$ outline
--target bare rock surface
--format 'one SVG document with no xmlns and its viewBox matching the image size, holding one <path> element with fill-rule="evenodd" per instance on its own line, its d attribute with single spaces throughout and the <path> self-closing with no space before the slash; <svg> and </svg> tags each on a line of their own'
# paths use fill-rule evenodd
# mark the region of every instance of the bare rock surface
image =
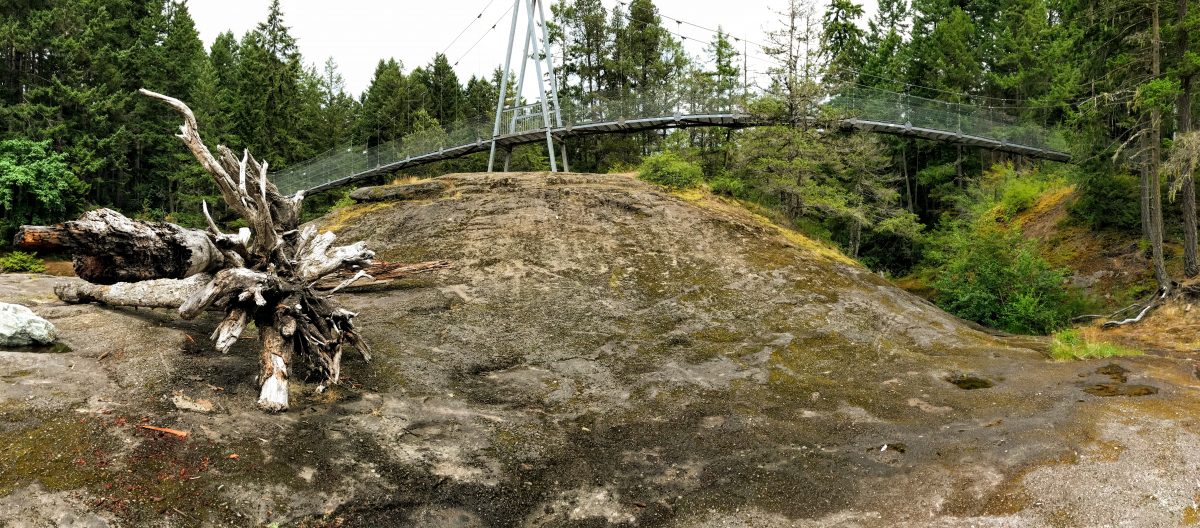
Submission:
<svg viewBox="0 0 1200 528">
<path fill-rule="evenodd" d="M 372 187 L 364 187 L 350 192 L 350 198 L 357 202 L 371 202 L 394 201 L 417 200 L 435 197 L 445 190 L 446 184 L 436 179 L 429 179 L 412 183 Z"/>
<path fill-rule="evenodd" d="M 53 277 L 0 274 L 0 300 L 24 304 L 59 327 L 63 348 L 0 351 L 0 526 L 154 526 L 228 525 L 538 527 L 580 526 L 743 527 L 912 526 L 1170 526 L 1196 520 L 1200 398 L 1189 358 L 1120 358 L 1121 383 L 1157 389 L 1143 396 L 1097 397 L 1084 389 L 1111 380 L 1109 361 L 1058 363 L 1045 359 L 1042 339 L 993 337 L 957 320 L 827 249 L 726 201 L 669 195 L 622 175 L 477 174 L 437 177 L 440 190 L 417 201 L 361 203 L 317 221 L 350 241 L 364 240 L 387 261 L 451 260 L 453 267 L 346 296 L 375 350 L 374 362 L 346 361 L 342 384 L 318 395 L 310 384 L 295 383 L 292 412 L 271 416 L 255 410 L 256 343 L 246 339 L 225 356 L 213 351 L 207 335 L 215 314 L 185 323 L 168 311 L 60 305 L 52 297 Z M 176 401 L 210 402 L 211 413 L 180 409 Z M 144 428 L 143 424 L 188 431 L 185 440 Z"/>
</svg>

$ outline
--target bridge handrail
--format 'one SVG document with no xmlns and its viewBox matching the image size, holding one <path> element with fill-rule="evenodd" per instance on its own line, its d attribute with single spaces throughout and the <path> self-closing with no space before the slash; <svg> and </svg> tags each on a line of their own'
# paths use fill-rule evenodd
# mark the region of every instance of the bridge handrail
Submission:
<svg viewBox="0 0 1200 528">
<path fill-rule="evenodd" d="M 1061 150 L 1062 140 L 1040 126 L 1022 122 L 995 109 L 959 104 L 855 86 L 828 97 L 819 106 L 836 118 L 850 118 L 932 131 L 952 138 L 967 136 L 1021 145 L 1034 149 Z M 273 182 L 285 193 L 312 188 L 356 174 L 362 174 L 377 168 L 454 149 L 481 144 L 492 139 L 494 120 L 487 118 L 460 122 L 415 132 L 375 146 L 343 145 L 307 161 L 272 174 Z M 616 97 L 589 97 L 581 101 L 568 96 L 560 99 L 563 125 L 567 127 L 607 123 L 621 123 L 635 119 L 708 115 L 746 115 L 748 111 L 740 95 L 683 94 L 658 91 L 645 91 L 632 96 Z M 500 137 L 546 129 L 541 102 L 504 109 Z M 558 126 L 553 105 L 547 105 L 551 113 L 549 120 L 552 127 Z"/>
</svg>

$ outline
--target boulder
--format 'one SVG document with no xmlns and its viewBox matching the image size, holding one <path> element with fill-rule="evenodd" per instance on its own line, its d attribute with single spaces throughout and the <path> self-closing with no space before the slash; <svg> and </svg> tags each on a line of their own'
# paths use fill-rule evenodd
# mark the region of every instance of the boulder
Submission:
<svg viewBox="0 0 1200 528">
<path fill-rule="evenodd" d="M 33 344 L 50 344 L 56 339 L 56 329 L 51 323 L 40 317 L 28 308 L 20 305 L 5 303 L 0 303 L 0 346 L 25 346 Z"/>
</svg>

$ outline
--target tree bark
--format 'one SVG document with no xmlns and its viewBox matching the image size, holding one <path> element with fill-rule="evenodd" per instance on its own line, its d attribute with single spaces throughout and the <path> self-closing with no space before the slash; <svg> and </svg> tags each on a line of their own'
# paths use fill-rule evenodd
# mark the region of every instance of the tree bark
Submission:
<svg viewBox="0 0 1200 528">
<path fill-rule="evenodd" d="M 1148 181 L 1150 228 L 1150 235 L 1154 273 L 1160 287 L 1169 291 L 1172 281 L 1165 268 L 1163 233 L 1162 193 L 1159 169 L 1161 164 L 1161 111 L 1156 108 L 1150 114 L 1149 146 Z M 1160 56 L 1161 50 L 1160 19 L 1157 4 L 1152 4 L 1152 53 L 1151 57 L 1153 78 L 1157 78 L 1161 72 Z"/>
<path fill-rule="evenodd" d="M 1179 175 L 1182 180 L 1180 190 L 1182 194 L 1181 211 L 1183 218 L 1184 242 L 1184 273 L 1186 277 L 1193 278 L 1200 274 L 1200 261 L 1197 254 L 1198 236 L 1195 182 L 1194 174 L 1190 171 Z M 1192 131 L 1191 91 L 1192 75 L 1186 72 L 1180 76 L 1181 90 L 1177 103 L 1178 134 L 1182 135 Z M 1181 21 L 1177 36 L 1179 57 L 1182 64 L 1186 61 L 1190 43 L 1186 20 L 1188 15 L 1188 0 L 1178 0 L 1178 20 Z"/>
<path fill-rule="evenodd" d="M 107 285 L 73 281 L 61 283 L 55 286 L 55 295 L 65 302 L 75 304 L 94 302 L 114 306 L 158 308 L 177 308 L 209 282 L 212 277 L 207 274 L 198 274 L 184 279 L 157 279 L 138 282 Z"/>
<path fill-rule="evenodd" d="M 187 229 L 168 223 L 155 223 L 134 221 L 110 209 L 98 209 L 84 214 L 80 219 L 51 226 L 22 226 L 15 235 L 14 246 L 23 249 L 43 251 L 68 251 L 72 253 L 75 272 L 80 278 L 96 284 L 110 284 L 164 278 L 182 278 L 219 269 L 225 264 L 225 257 L 205 232 Z"/>
<path fill-rule="evenodd" d="M 956 148 L 956 159 L 954 164 L 956 173 L 956 182 L 959 189 L 963 189 L 964 187 L 963 153 L 963 147 L 959 144 Z"/>
</svg>

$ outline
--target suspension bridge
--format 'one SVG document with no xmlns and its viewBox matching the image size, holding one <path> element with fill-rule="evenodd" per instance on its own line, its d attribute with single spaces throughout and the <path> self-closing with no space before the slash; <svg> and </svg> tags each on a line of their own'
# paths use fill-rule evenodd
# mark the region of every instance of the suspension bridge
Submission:
<svg viewBox="0 0 1200 528">
<path fill-rule="evenodd" d="M 336 148 L 312 159 L 275 173 L 270 177 L 282 193 L 291 194 L 300 190 L 314 192 L 343 186 L 375 176 L 488 151 L 488 171 L 495 169 L 497 152 L 504 155 L 503 167 L 506 171 L 513 147 L 545 141 L 552 171 L 570 170 L 565 148 L 556 154 L 554 144 L 585 136 L 698 127 L 742 128 L 780 124 L 746 110 L 744 97 L 701 95 L 647 90 L 612 98 L 590 96 L 580 99 L 560 98 L 551 55 L 542 2 L 538 0 L 514 0 L 509 44 L 499 94 L 516 93 L 517 97 L 500 96 L 494 118 L 463 122 L 414 133 L 373 147 L 358 145 Z M 954 103 L 861 86 L 852 86 L 824 99 L 809 120 L 817 126 L 937 141 L 1054 161 L 1070 161 L 1060 138 L 1039 125 L 1025 123 L 991 106 Z M 516 92 L 512 92 L 507 84 L 512 68 L 513 47 L 518 36 L 517 23 L 521 12 L 526 13 L 527 21 Z M 521 104 L 526 72 L 531 61 L 536 69 L 537 97 L 534 103 Z"/>
</svg>

